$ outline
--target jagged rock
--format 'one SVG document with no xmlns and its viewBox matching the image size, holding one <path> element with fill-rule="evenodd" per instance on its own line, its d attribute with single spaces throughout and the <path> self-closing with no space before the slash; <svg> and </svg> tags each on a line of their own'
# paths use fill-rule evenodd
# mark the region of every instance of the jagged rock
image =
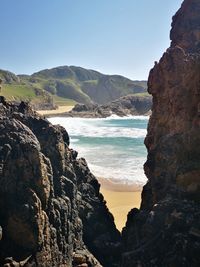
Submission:
<svg viewBox="0 0 200 267">
<path fill-rule="evenodd" d="M 200 7 L 199 2 L 198 0 L 194 0 L 190 1 L 186 0 L 188 1 L 184 1 L 181 8 L 176 14 L 173 18 L 172 27 L 172 29 L 170 33 L 170 37 L 172 41 L 172 45 L 173 47 L 178 46 L 182 48 L 187 52 L 195 53 L 196 51 L 200 52 L 200 27 L 199 29 L 200 23 L 199 19 Z"/>
<path fill-rule="evenodd" d="M 77 177 L 84 177 L 84 181 L 83 179 L 77 181 L 78 190 L 82 193 L 82 200 L 79 207 L 80 216 L 82 220 L 83 224 L 83 239 L 87 245 L 88 249 L 103 263 L 103 266 L 110 266 L 112 261 L 112 266 L 118 266 L 121 257 L 121 253 L 120 234 L 116 235 L 116 231 L 114 225 L 114 220 L 113 216 L 109 213 L 107 207 L 100 202 L 103 201 L 103 196 L 99 194 L 99 190 L 100 186 L 96 179 L 91 174 L 84 159 L 80 159 L 75 162 L 74 169 Z M 103 245 L 104 249 L 102 252 L 102 246 Z M 91 231 L 92 228 L 95 231 Z"/>
<path fill-rule="evenodd" d="M 107 208 L 103 197 L 99 192 L 99 184 L 88 168 L 85 159 L 77 159 L 77 152 L 69 148 L 69 136 L 63 127 L 53 125 L 33 111 L 27 103 L 15 104 L 6 102 L 5 98 L 0 98 L 0 225 L 0 229 L 3 235 L 0 241 L 0 266 L 40 266 L 44 267 L 63 266 L 76 267 L 80 266 L 101 267 L 100 260 L 104 267 L 118 266 L 120 254 L 120 236 L 114 224 L 114 220 Z M 96 243 L 90 241 L 91 232 Z M 107 233 L 104 237 L 104 242 L 101 242 L 103 233 Z M 108 250 L 112 251 L 113 255 L 108 255 Z M 89 228 L 90 217 L 93 221 Z M 85 260 L 78 261 L 80 257 Z"/>
<path fill-rule="evenodd" d="M 149 211 L 132 211 L 129 215 L 127 225 L 123 232 L 124 246 L 129 249 L 123 254 L 122 266 L 135 266 L 139 263 L 143 266 L 198 266 L 200 258 L 199 253 L 200 249 L 199 234 L 200 225 L 199 204 L 192 201 L 172 198 L 166 198 L 157 204 Z"/>
<path fill-rule="evenodd" d="M 101 117 L 103 118 L 108 117 L 112 115 L 116 115 L 122 117 L 130 115 L 146 115 L 150 112 L 152 104 L 152 100 L 150 96 L 137 96 L 133 94 L 134 95 L 128 95 L 120 98 L 107 104 L 102 105 L 92 104 L 76 104 L 75 106 L 70 112 L 63 114 L 63 116 L 82 117 L 93 118 L 98 117 L 96 118 Z"/>
<path fill-rule="evenodd" d="M 122 267 L 147 266 L 155 267 L 160 266 L 187 266 L 198 267 L 200 260 L 200 241 L 199 237 L 200 227 L 200 208 L 199 204 L 200 198 L 200 137 L 199 133 L 200 125 L 200 52 L 199 48 L 200 40 L 200 2 L 195 0 L 184 0 L 182 6 L 173 19 L 171 34 L 172 42 L 170 47 L 150 72 L 148 83 L 148 90 L 153 97 L 152 115 L 149 122 L 147 135 L 145 142 L 148 152 L 148 157 L 144 167 L 149 183 L 143 188 L 141 210 L 134 210 L 129 214 L 127 224 L 123 231 L 123 238 L 124 250 Z"/>
<path fill-rule="evenodd" d="M 80 103 L 76 104 L 73 108 L 73 112 L 90 112 L 95 110 L 98 106 L 97 104 L 81 104 Z"/>
</svg>

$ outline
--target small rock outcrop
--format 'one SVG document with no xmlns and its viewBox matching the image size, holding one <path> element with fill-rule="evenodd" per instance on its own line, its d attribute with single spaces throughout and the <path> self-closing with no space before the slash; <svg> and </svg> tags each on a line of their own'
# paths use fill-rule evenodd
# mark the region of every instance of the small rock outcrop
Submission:
<svg viewBox="0 0 200 267">
<path fill-rule="evenodd" d="M 115 226 L 113 216 L 109 213 L 102 195 L 98 192 L 100 185 L 88 168 L 85 160 L 77 158 L 77 152 L 69 148 L 69 137 L 65 129 L 60 126 L 54 126 L 36 113 L 24 102 L 18 105 L 7 102 L 2 96 L 0 102 L 0 266 L 10 267 L 15 266 L 67 267 L 118 266 L 120 258 L 120 235 Z"/>
<path fill-rule="evenodd" d="M 152 115 L 149 122 L 148 133 L 145 142 L 148 152 L 148 157 L 144 167 L 148 180 L 143 190 L 142 197 L 142 202 L 140 210 L 134 209 L 129 213 L 127 224 L 123 231 L 123 239 L 124 249 L 122 267 L 150 266 L 154 267 L 163 266 L 185 266 L 198 267 L 200 262 L 200 149 L 200 44 L 200 0 L 185 0 L 180 9 L 173 18 L 171 35 L 172 42 L 170 47 L 150 72 L 148 83 L 148 89 L 153 98 Z"/>
<path fill-rule="evenodd" d="M 149 115 L 151 108 L 152 104 L 152 100 L 151 96 L 137 96 L 133 94 L 134 95 L 129 95 L 122 97 L 116 100 L 104 105 L 92 104 L 76 104 L 75 107 L 69 112 L 62 115 L 65 116 L 78 117 L 95 118 L 104 118 L 108 117 L 112 115 L 116 115 L 121 117 L 133 115 Z"/>
</svg>

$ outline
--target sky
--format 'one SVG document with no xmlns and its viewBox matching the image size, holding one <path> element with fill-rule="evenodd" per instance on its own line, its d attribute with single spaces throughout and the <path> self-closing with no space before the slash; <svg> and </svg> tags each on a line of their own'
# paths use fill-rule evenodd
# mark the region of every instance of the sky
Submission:
<svg viewBox="0 0 200 267">
<path fill-rule="evenodd" d="M 149 71 L 159 59 L 170 44 L 169 33 L 171 26 L 172 17 L 179 8 L 183 0 L 73 0 L 1 0 L 0 31 L 0 69 L 4 69 L 9 70 L 17 74 L 31 74 L 37 71 L 48 68 L 65 65 L 71 65 L 84 67 L 90 69 L 94 69 L 107 74 L 120 74 L 135 80 L 144 80 L 148 78 Z"/>
</svg>

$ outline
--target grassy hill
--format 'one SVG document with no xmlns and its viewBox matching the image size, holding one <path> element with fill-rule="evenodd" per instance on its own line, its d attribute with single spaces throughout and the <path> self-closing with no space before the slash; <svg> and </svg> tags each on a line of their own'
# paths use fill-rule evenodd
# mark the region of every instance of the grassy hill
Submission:
<svg viewBox="0 0 200 267">
<path fill-rule="evenodd" d="M 107 103 L 120 97 L 128 94 L 146 92 L 146 86 L 145 82 L 141 83 L 137 81 L 135 82 L 122 76 L 116 75 L 106 75 L 93 70 L 88 70 L 80 67 L 70 66 L 63 66 L 60 67 L 44 70 L 33 74 L 30 79 L 33 81 L 38 82 L 43 84 L 43 88 L 47 91 L 62 97 L 66 97 L 71 98 L 79 102 L 85 103 L 94 102 L 101 104 Z"/>
<path fill-rule="evenodd" d="M 46 102 L 59 105 L 70 105 L 78 102 L 87 104 L 93 102 L 100 104 L 104 104 L 123 96 L 130 94 L 142 93 L 146 93 L 146 81 L 134 81 L 119 75 L 106 75 L 93 70 L 88 70 L 80 67 L 70 66 L 64 66 L 40 71 L 31 75 L 16 75 L 8 71 L 0 70 L 0 77 L 3 81 L 3 88 L 1 94 L 12 100 L 27 100 L 36 105 L 40 103 L 44 103 Z"/>
<path fill-rule="evenodd" d="M 65 98 L 54 95 L 50 93 L 43 88 L 42 84 L 38 83 L 33 83 L 29 81 L 30 77 L 31 76 L 25 75 L 20 75 L 18 76 L 13 73 L 4 70 L 0 70 L 0 78 L 1 78 L 3 82 L 1 91 L 0 95 L 1 95 L 5 96 L 7 100 L 18 101 L 27 101 L 31 103 L 34 107 L 39 109 L 44 107 L 45 108 L 50 109 L 57 105 L 73 105 L 77 102 L 72 99 Z"/>
</svg>

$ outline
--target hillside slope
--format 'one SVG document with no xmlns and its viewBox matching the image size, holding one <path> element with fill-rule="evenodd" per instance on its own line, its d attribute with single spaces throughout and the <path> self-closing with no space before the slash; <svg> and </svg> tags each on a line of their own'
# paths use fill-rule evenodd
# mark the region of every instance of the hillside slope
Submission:
<svg viewBox="0 0 200 267">
<path fill-rule="evenodd" d="M 17 102 L 22 101 L 30 102 L 36 109 L 44 108 L 47 109 L 51 109 L 55 108 L 55 105 L 53 100 L 53 96 L 44 90 L 43 91 L 40 87 L 33 85 L 35 84 L 27 83 L 25 82 L 16 75 L 13 73 L 8 71 L 2 70 L 0 70 L 0 78 L 2 81 L 1 95 L 7 98 L 8 100 L 17 101 Z"/>
<path fill-rule="evenodd" d="M 128 94 L 146 92 L 145 83 L 141 83 L 137 81 L 135 82 L 129 79 L 119 75 L 106 75 L 93 70 L 88 70 L 80 67 L 70 66 L 62 66 L 56 68 L 44 70 L 33 74 L 28 81 L 33 81 L 38 82 L 43 84 L 43 88 L 48 91 L 59 96 L 64 97 L 72 98 L 78 102 L 84 103 L 95 102 L 99 104 L 104 104 L 108 102 L 116 99 L 120 97 Z"/>
<path fill-rule="evenodd" d="M 64 105 L 73 104 L 77 102 L 86 104 L 93 103 L 104 104 L 114 100 L 122 96 L 125 96 L 129 94 L 142 93 L 146 92 L 146 81 L 133 81 L 122 76 L 116 75 L 106 75 L 93 70 L 88 70 L 80 67 L 70 66 L 64 66 L 40 71 L 31 75 L 16 75 L 8 71 L 0 70 L 0 77 L 3 81 L 2 95 L 11 100 L 23 100 L 30 101 L 36 107 L 45 103 L 54 103 L 58 105 L 62 104 Z"/>
</svg>

